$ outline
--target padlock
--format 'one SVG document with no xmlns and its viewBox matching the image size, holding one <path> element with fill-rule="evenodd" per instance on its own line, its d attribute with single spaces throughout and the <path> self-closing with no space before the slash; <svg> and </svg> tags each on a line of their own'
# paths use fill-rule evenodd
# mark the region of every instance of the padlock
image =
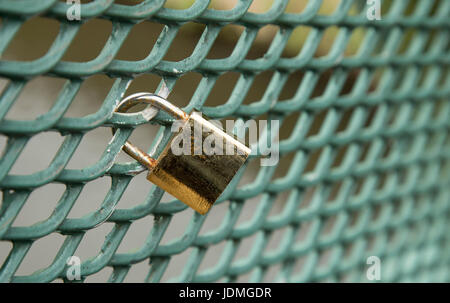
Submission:
<svg viewBox="0 0 450 303">
<path fill-rule="evenodd" d="M 124 151 L 149 169 L 147 179 L 201 214 L 206 214 L 233 178 L 250 154 L 251 150 L 234 135 L 229 135 L 214 124 L 198 114 L 194 113 L 189 115 L 162 97 L 149 93 L 138 93 L 130 96 L 121 101 L 115 111 L 124 112 L 135 105 L 142 103 L 150 104 L 158 109 L 168 113 L 181 122 L 178 132 L 173 134 L 169 142 L 156 160 L 142 150 L 128 142 L 123 147 Z M 180 139 L 180 136 L 186 135 L 187 130 L 190 135 L 190 146 L 188 146 L 188 153 L 173 152 L 172 144 L 175 138 Z M 223 143 L 212 153 L 203 151 L 203 144 L 205 140 Z M 201 139 L 201 149 L 199 153 L 195 140 Z"/>
</svg>

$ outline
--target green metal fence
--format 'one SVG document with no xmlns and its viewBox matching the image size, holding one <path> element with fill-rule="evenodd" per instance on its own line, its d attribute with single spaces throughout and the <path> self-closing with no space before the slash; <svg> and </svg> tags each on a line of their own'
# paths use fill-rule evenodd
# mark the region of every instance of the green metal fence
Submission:
<svg viewBox="0 0 450 303">
<path fill-rule="evenodd" d="M 239 0 L 230 10 L 215 10 L 207 0 L 198 0 L 186 9 L 164 8 L 164 0 L 136 1 L 136 5 L 123 5 L 110 0 L 95 0 L 81 4 L 82 22 L 66 20 L 67 5 L 62 0 L 0 0 L 0 53 L 4 51 L 28 18 L 39 15 L 59 21 L 59 33 L 45 55 L 33 61 L 0 60 L 0 77 L 9 80 L 0 97 L 0 131 L 7 139 L 0 162 L 0 186 L 3 198 L 0 213 L 0 241 L 13 243 L 0 269 L 0 282 L 39 282 L 66 278 L 67 258 L 75 254 L 86 233 L 105 221 L 114 224 L 97 256 L 82 262 L 81 274 L 84 279 L 108 267 L 113 269 L 108 281 L 122 282 L 134 264 L 145 261 L 150 265 L 144 281 L 159 282 L 174 256 L 186 251 L 191 251 L 175 281 L 239 281 L 243 276 L 254 282 L 270 280 L 291 282 L 312 281 L 366 281 L 367 257 L 376 255 L 381 261 L 382 281 L 450 281 L 450 94 L 449 59 L 450 1 L 383 1 L 382 20 L 367 20 L 366 1 L 342 0 L 330 15 L 318 12 L 324 2 L 309 0 L 301 12 L 286 12 L 287 0 L 274 0 L 267 12 L 249 12 L 251 0 Z M 246 119 L 262 117 L 280 120 L 282 137 L 286 134 L 284 123 L 293 114 L 299 114 L 291 133 L 280 141 L 281 160 L 291 159 L 283 174 L 276 174 L 277 166 L 260 166 L 252 182 L 240 185 L 243 169 L 218 202 L 228 205 L 220 216 L 220 225 L 203 233 L 198 233 L 208 217 L 193 213 L 181 236 L 164 245 L 160 241 L 178 213 L 190 211 L 179 201 L 160 203 L 163 192 L 152 185 L 148 195 L 143 195 L 139 205 L 125 209 L 115 207 L 131 181 L 142 167 L 134 162 L 118 164 L 114 159 L 135 127 L 147 122 L 144 117 L 113 114 L 116 102 L 121 99 L 132 79 L 141 74 L 161 75 L 171 90 L 180 76 L 192 71 L 200 73 L 201 79 L 184 111 L 199 110 L 213 118 L 231 117 Z M 62 78 L 66 81 L 50 110 L 31 122 L 5 118 L 27 82 L 40 75 Z M 65 138 L 51 164 L 44 170 L 28 175 L 13 175 L 10 170 L 31 138 L 44 131 L 60 132 Z M 68 62 L 61 59 L 84 22 L 94 17 L 112 21 L 111 35 L 98 56 L 89 62 Z M 30 226 L 12 226 L 33 190 L 51 183 L 64 183 L 65 191 L 49 218 Z M 97 112 L 83 117 L 66 117 L 65 113 L 86 77 L 101 73 L 114 79 L 114 84 Z M 84 169 L 67 169 L 66 165 L 85 135 L 98 127 L 120 128 L 97 163 Z M 116 54 L 133 28 L 144 19 L 165 25 L 147 57 L 139 61 L 117 60 Z M 63 234 L 64 241 L 51 265 L 29 275 L 17 275 L 17 270 L 35 241 L 53 233 Z M 111 186 L 100 208 L 81 218 L 66 218 L 86 184 L 103 176 L 110 176 Z M 163 60 L 180 27 L 190 20 L 206 25 L 191 56 L 179 61 Z M 245 27 L 230 55 L 220 59 L 208 59 L 207 55 L 222 28 L 229 23 Z M 118 254 L 117 249 L 133 222 L 144 217 L 152 217 L 154 221 L 142 246 L 136 251 Z M 217 106 L 204 105 L 219 76 L 229 70 L 240 74 L 227 102 Z M 247 55 L 260 28 L 269 23 L 279 27 L 264 56 L 250 60 Z M 258 75 L 267 70 L 274 71 L 259 101 L 243 105 L 244 97 Z M 302 25 L 311 28 L 295 56 L 284 56 L 283 52 L 295 29 Z M 296 92 L 288 99 L 279 99 L 285 83 L 296 72 L 302 73 Z M 156 144 L 156 154 L 162 150 L 171 131 L 162 115 L 151 123 L 162 124 Z M 207 251 L 218 243 L 225 243 L 212 267 L 200 269 Z M 320 56 L 316 52 L 324 34 L 331 27 L 336 29 L 329 52 Z M 253 206 L 251 219 L 238 222 L 242 209 L 256 196 L 260 203 Z M 235 258 L 238 248 L 249 236 L 255 239 L 245 258 Z M 362 29 L 357 50 L 350 55 L 345 52 L 356 29 Z M 282 210 L 271 215 L 271 209 L 282 194 Z M 275 247 L 267 245 L 274 236 L 280 241 Z M 322 93 L 313 93 L 319 85 Z"/>
</svg>

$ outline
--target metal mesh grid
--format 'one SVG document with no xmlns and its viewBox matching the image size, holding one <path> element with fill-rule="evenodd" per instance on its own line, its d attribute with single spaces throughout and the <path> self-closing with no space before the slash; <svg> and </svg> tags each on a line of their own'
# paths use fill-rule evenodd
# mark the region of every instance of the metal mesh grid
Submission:
<svg viewBox="0 0 450 303">
<path fill-rule="evenodd" d="M 115 224 L 97 256 L 82 263 L 81 273 L 84 279 L 109 266 L 113 269 L 108 281 L 123 281 L 134 263 L 146 261 L 151 265 L 144 281 L 159 282 L 174 255 L 191 250 L 177 281 L 235 281 L 246 274 L 249 281 L 263 281 L 271 270 L 276 269 L 275 281 L 366 281 L 366 257 L 375 255 L 381 258 L 383 281 L 449 281 L 450 259 L 450 181 L 449 24 L 450 1 L 393 1 L 382 21 L 368 21 L 365 12 L 365 1 L 342 0 L 331 15 L 318 14 L 322 1 L 309 1 L 300 13 L 285 13 L 288 1 L 276 0 L 265 13 L 248 12 L 251 1 L 241 0 L 230 10 L 208 9 L 209 1 L 196 1 L 191 7 L 181 10 L 164 8 L 164 0 L 147 0 L 133 6 L 118 4 L 111 0 L 96 0 L 82 5 L 82 19 L 105 18 L 111 20 L 113 27 L 110 37 L 97 57 L 90 62 L 68 62 L 60 60 L 80 29 L 81 23 L 66 21 L 66 4 L 55 0 L 4 1 L 0 3 L 0 52 L 4 51 L 28 17 L 39 15 L 58 20 L 61 28 L 48 53 L 34 61 L 0 61 L 0 76 L 10 80 L 0 97 L 0 133 L 8 137 L 0 163 L 0 183 L 3 199 L 0 215 L 0 239 L 14 244 L 0 269 L 0 281 L 26 282 L 49 281 L 65 277 L 66 260 L 75 253 L 86 232 L 105 221 Z M 117 164 L 114 159 L 135 126 L 146 123 L 143 117 L 112 114 L 116 102 L 121 99 L 133 77 L 147 73 L 162 75 L 171 89 L 180 76 L 195 70 L 203 76 L 184 111 L 199 110 L 212 118 L 235 117 L 246 119 L 266 114 L 281 121 L 281 133 L 287 116 L 300 112 L 292 133 L 280 143 L 281 159 L 292 157 L 283 176 L 275 177 L 276 166 L 260 167 L 253 182 L 239 185 L 244 169 L 218 203 L 228 203 L 219 226 L 203 234 L 199 232 L 207 217 L 193 214 L 181 237 L 167 244 L 159 243 L 177 213 L 187 211 L 186 206 L 178 201 L 159 203 L 164 192 L 154 186 L 138 206 L 127 209 L 114 209 L 140 165 L 135 163 Z M 4 119 L 28 80 L 40 74 L 67 79 L 52 109 L 32 121 Z M 9 171 L 30 139 L 35 135 L 48 130 L 60 132 L 65 138 L 52 162 L 45 170 L 29 175 L 11 175 Z M 73 119 L 64 115 L 86 77 L 104 72 L 115 80 L 113 86 L 97 113 Z M 34 189 L 50 183 L 64 183 L 65 191 L 50 217 L 31 226 L 11 226 Z M 115 56 L 133 27 L 142 20 L 150 20 L 166 25 L 146 58 L 139 61 L 117 60 Z M 100 126 L 120 128 L 96 164 L 81 170 L 65 168 L 84 135 Z M 63 234 L 64 241 L 52 263 L 42 270 L 25 276 L 15 274 L 35 240 L 53 233 Z M 66 218 L 86 184 L 104 175 L 111 177 L 110 189 L 99 209 L 81 218 Z M 186 21 L 195 21 L 206 26 L 192 54 L 186 59 L 171 62 L 163 59 L 179 29 Z M 117 249 L 133 221 L 148 216 L 155 220 L 142 247 L 132 253 L 116 253 Z M 245 26 L 230 56 L 222 59 L 205 59 L 222 28 L 229 23 Z M 228 100 L 222 105 L 211 107 L 203 105 L 219 76 L 226 71 L 238 72 L 240 76 Z M 259 29 L 269 23 L 280 27 L 264 56 L 256 59 L 245 58 Z M 261 99 L 250 104 L 243 104 L 244 97 L 256 76 L 267 69 L 274 71 Z M 299 26 L 312 27 L 300 52 L 294 57 L 283 57 L 282 52 L 294 29 Z M 287 79 L 298 70 L 304 72 L 297 90 L 290 100 L 280 100 L 279 96 Z M 331 50 L 319 58 L 314 54 L 325 31 L 332 26 L 338 28 Z M 219 243 L 225 243 L 215 265 L 204 270 L 198 270 L 208 249 Z M 357 52 L 351 56 L 343 55 L 355 28 L 364 28 L 364 34 Z M 249 220 L 236 224 L 246 202 L 257 196 L 260 201 Z M 236 260 L 235 255 L 243 241 L 250 237 L 255 238 L 247 257 Z M 156 151 L 160 151 L 168 139 L 170 128 L 162 126 Z M 282 211 L 270 216 L 274 202 L 285 192 Z M 401 51 L 403 37 L 413 29 L 406 51 Z M 280 240 L 274 249 L 267 249 L 268 242 L 275 236 Z M 352 74 L 355 83 L 344 93 L 345 83 Z M 313 88 L 320 84 L 324 93 L 313 95 Z M 305 169 L 310 160 L 315 163 L 313 170 Z M 414 2 L 413 12 L 406 13 L 408 6 Z M 155 120 L 163 125 L 166 117 Z"/>
</svg>

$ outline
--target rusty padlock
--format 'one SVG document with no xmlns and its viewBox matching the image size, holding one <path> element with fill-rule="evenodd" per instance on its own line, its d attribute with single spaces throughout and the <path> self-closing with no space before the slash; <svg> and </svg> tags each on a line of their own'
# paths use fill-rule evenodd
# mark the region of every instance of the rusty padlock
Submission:
<svg viewBox="0 0 450 303">
<path fill-rule="evenodd" d="M 149 170 L 147 179 L 201 214 L 206 214 L 225 189 L 239 169 L 245 162 L 251 151 L 248 147 L 234 136 L 228 134 L 200 115 L 194 113 L 189 115 L 162 97 L 149 93 L 138 93 L 123 99 L 116 108 L 116 112 L 125 112 L 132 107 L 138 104 L 145 103 L 149 104 L 168 113 L 176 119 L 182 121 L 178 132 L 173 134 L 169 142 L 157 159 L 155 159 L 131 143 L 126 142 L 123 147 L 124 151 L 142 164 Z M 195 140 L 193 134 L 198 134 L 199 125 L 201 129 L 201 141 L 203 147 L 203 142 L 206 138 L 218 140 L 222 140 L 222 153 L 205 154 L 194 150 L 194 144 L 191 144 L 190 153 L 186 154 L 174 153 L 172 149 L 172 141 L 184 131 L 189 130 L 191 135 L 191 143 Z M 231 149 L 233 153 L 229 154 Z"/>
</svg>

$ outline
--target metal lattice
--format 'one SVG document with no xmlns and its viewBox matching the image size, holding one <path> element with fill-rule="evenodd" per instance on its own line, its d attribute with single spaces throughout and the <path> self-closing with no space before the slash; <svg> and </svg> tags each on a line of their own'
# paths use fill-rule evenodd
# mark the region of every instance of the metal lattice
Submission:
<svg viewBox="0 0 450 303">
<path fill-rule="evenodd" d="M 251 0 L 241 0 L 230 10 L 214 10 L 207 0 L 198 0 L 187 9 L 178 10 L 164 7 L 164 0 L 146 0 L 134 5 L 123 5 L 110 0 L 96 0 L 82 4 L 82 23 L 66 20 L 67 4 L 53 0 L 0 0 L 0 53 L 6 49 L 28 17 L 39 15 L 59 21 L 59 33 L 47 53 L 35 61 L 0 60 L 0 77 L 10 80 L 0 97 L 0 133 L 8 138 L 0 162 L 0 186 L 4 196 L 0 216 L 0 240 L 13 244 L 0 269 L 0 281 L 24 282 L 51 281 L 65 277 L 66 259 L 75 254 L 87 231 L 106 221 L 114 224 L 97 256 L 82 262 L 81 273 L 84 279 L 108 267 L 113 269 L 108 281 L 122 282 L 134 264 L 147 260 L 149 268 L 145 281 L 158 283 L 175 255 L 191 250 L 176 281 L 236 281 L 246 274 L 250 281 L 263 281 L 272 269 L 276 270 L 275 281 L 366 281 L 367 257 L 373 255 L 381 258 L 383 281 L 450 281 L 450 261 L 450 120 L 449 49 L 450 1 L 392 1 L 381 21 L 371 21 L 366 18 L 365 1 L 342 0 L 333 14 L 323 15 L 318 13 L 323 1 L 309 1 L 300 13 L 285 12 L 288 1 L 276 0 L 265 13 L 248 12 Z M 132 78 L 147 73 L 162 75 L 171 89 L 179 77 L 191 70 L 201 73 L 202 78 L 184 111 L 191 112 L 194 108 L 213 118 L 234 117 L 246 119 L 266 114 L 281 121 L 281 133 L 286 118 L 295 113 L 299 115 L 291 134 L 280 142 L 281 159 L 292 158 L 283 176 L 274 177 L 277 166 L 259 167 L 254 181 L 242 185 L 238 182 L 246 170 L 240 172 L 218 203 L 228 203 L 218 227 L 202 234 L 198 233 L 208 216 L 193 214 L 181 237 L 165 244 L 160 243 L 167 229 L 187 207 L 179 201 L 160 203 L 163 192 L 154 186 L 137 207 L 116 210 L 116 204 L 141 166 L 134 162 L 119 164 L 114 159 L 135 127 L 147 122 L 144 117 L 113 114 L 114 107 L 124 94 Z M 64 78 L 66 82 L 52 108 L 32 122 L 4 118 L 29 80 L 41 75 Z M 31 138 L 44 131 L 60 132 L 65 139 L 51 163 L 45 170 L 28 175 L 15 175 L 8 173 Z M 93 18 L 109 19 L 113 26 L 111 34 L 99 55 L 90 62 L 68 62 L 61 59 L 84 22 Z M 76 118 L 63 116 L 86 77 L 103 72 L 115 80 L 97 113 Z M 50 183 L 63 183 L 65 191 L 50 218 L 30 226 L 11 226 L 34 190 Z M 144 19 L 163 24 L 164 29 L 146 58 L 139 61 L 117 60 L 115 56 L 133 27 Z M 80 170 L 64 168 L 86 133 L 103 126 L 120 128 L 96 164 Z M 64 241 L 51 265 L 29 275 L 17 275 L 16 271 L 35 241 L 53 233 L 63 234 Z M 81 218 L 66 218 L 87 183 L 105 175 L 111 178 L 110 190 L 99 209 Z M 206 26 L 191 56 L 179 61 L 162 60 L 181 26 L 190 20 Z M 208 53 L 222 28 L 229 23 L 245 27 L 230 56 L 220 59 L 206 59 Z M 136 251 L 121 254 L 116 251 L 133 222 L 146 216 L 154 217 L 154 222 L 143 245 Z M 221 74 L 227 71 L 239 72 L 239 79 L 226 103 L 214 107 L 204 106 L 205 101 Z M 264 56 L 256 59 L 246 58 L 259 29 L 269 23 L 279 28 Z M 250 104 L 242 104 L 246 93 L 257 75 L 268 70 L 274 71 L 261 99 Z M 305 25 L 311 29 L 298 55 L 284 58 L 283 51 L 294 29 Z M 303 75 L 295 93 L 289 100 L 279 100 L 286 79 L 299 70 Z M 315 56 L 324 32 L 330 27 L 337 27 L 332 48 L 323 56 Z M 226 243 L 212 267 L 198 270 L 208 249 L 219 243 Z M 356 27 L 364 30 L 358 50 L 352 55 L 344 55 L 350 38 Z M 238 224 L 238 218 L 247 201 L 257 196 L 261 202 L 253 207 L 251 218 Z M 247 257 L 236 260 L 235 255 L 242 241 L 255 237 Z M 155 121 L 162 124 L 156 152 L 161 151 L 170 133 L 162 117 Z M 278 214 L 269 215 L 275 201 L 282 193 L 288 193 Z M 266 245 L 275 234 L 280 241 L 272 250 Z M 349 76 L 355 80 L 350 90 L 343 91 Z M 408 31 L 412 31 L 405 52 L 403 39 Z M 324 88 L 322 94 L 312 94 L 319 84 Z M 310 160 L 315 163 L 313 170 L 305 169 Z"/>
</svg>

